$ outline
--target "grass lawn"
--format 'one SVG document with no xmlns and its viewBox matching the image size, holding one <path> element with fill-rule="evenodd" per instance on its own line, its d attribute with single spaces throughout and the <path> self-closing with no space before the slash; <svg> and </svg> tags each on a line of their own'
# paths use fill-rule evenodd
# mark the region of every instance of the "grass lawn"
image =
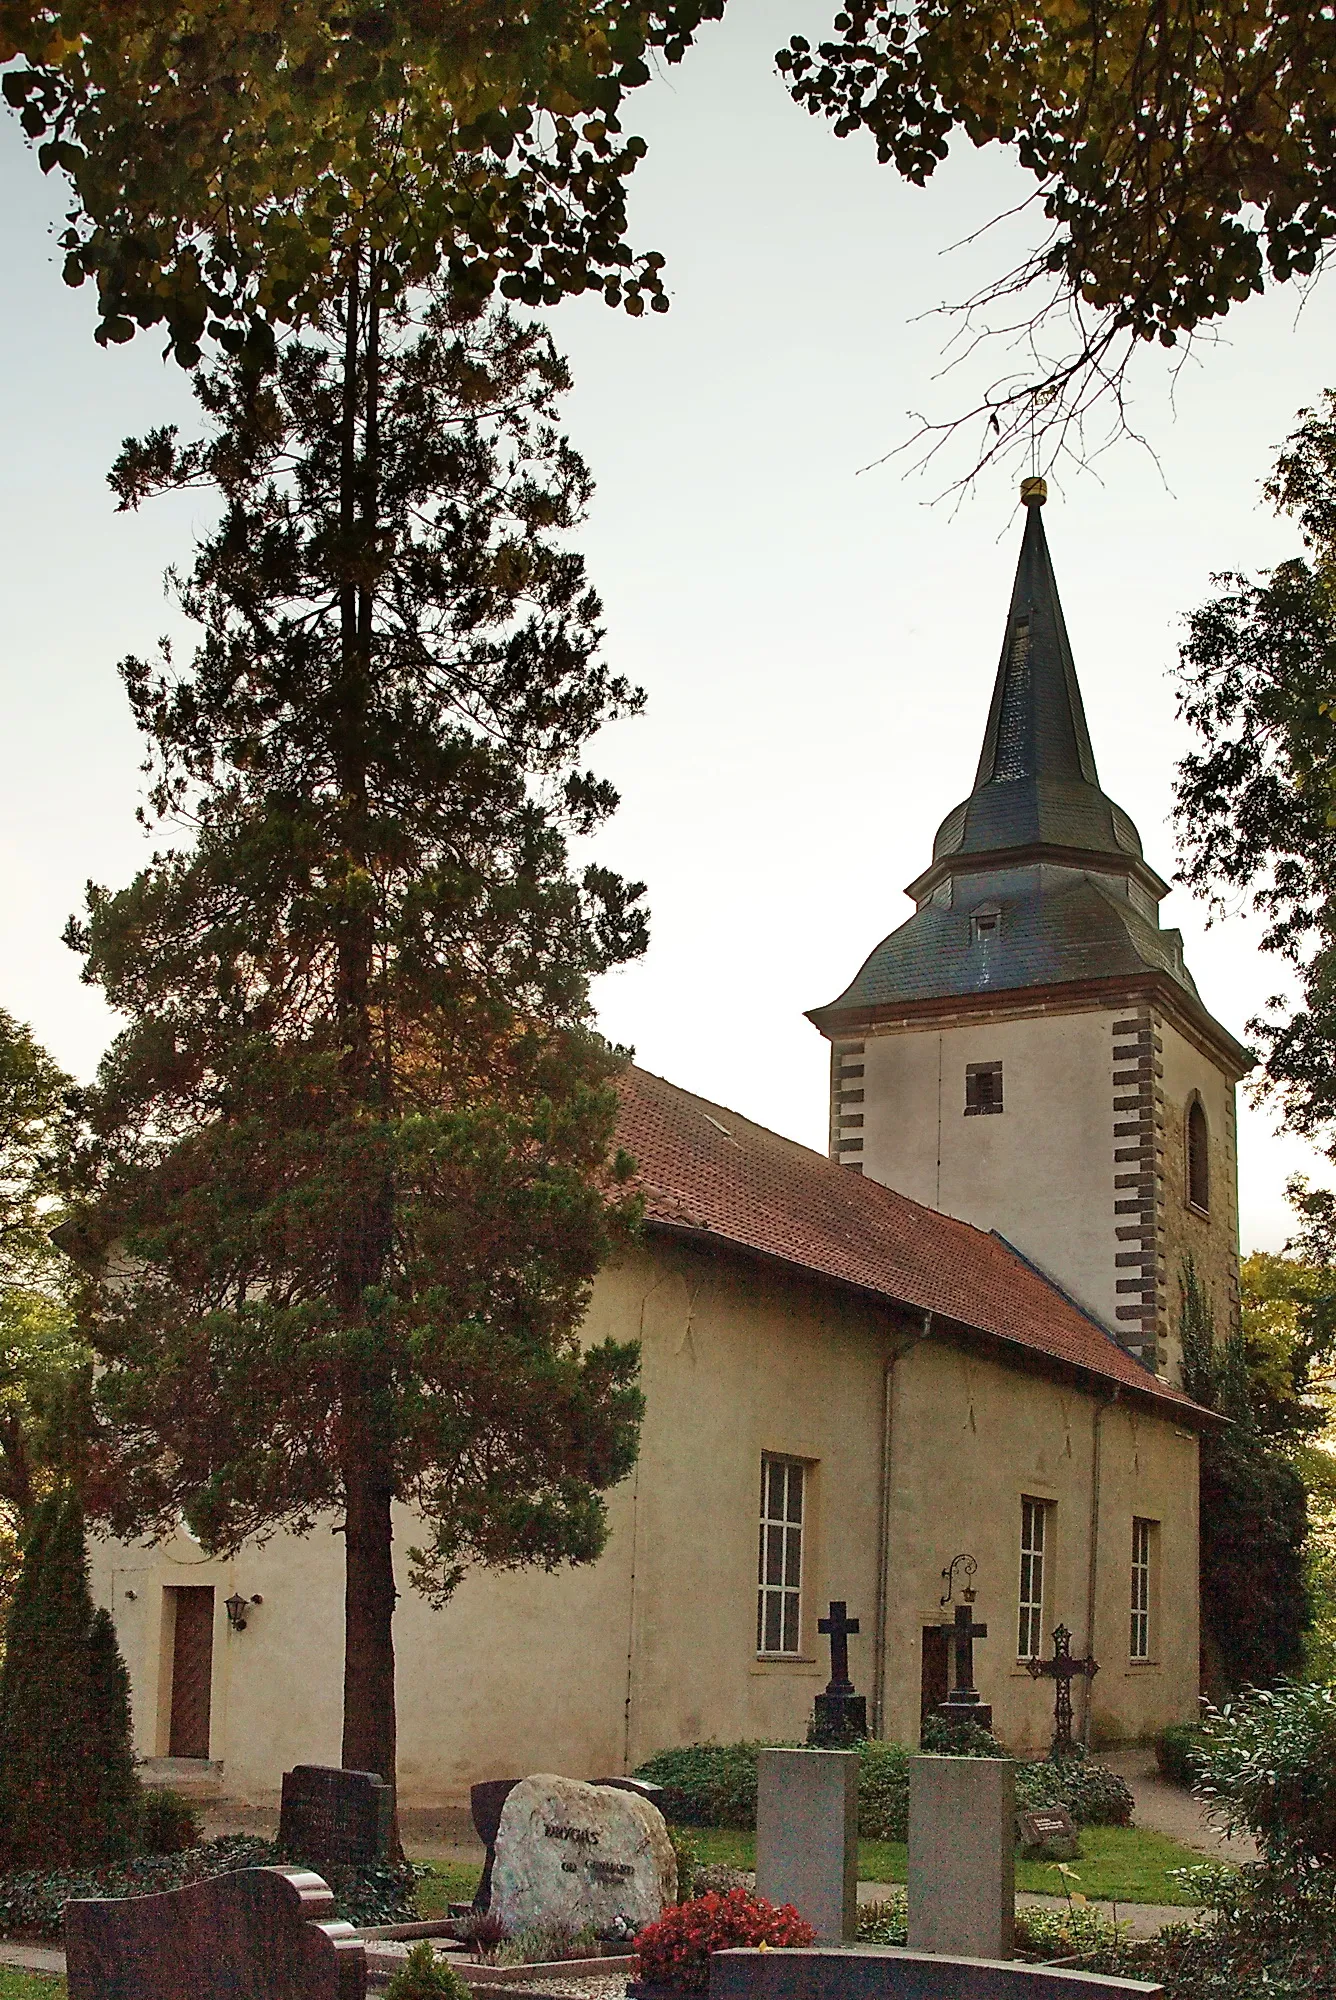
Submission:
<svg viewBox="0 0 1336 2000">
<path fill-rule="evenodd" d="M 67 2000 L 67 1987 L 63 1978 L 31 1972 L 0 1965 L 0 2000 Z"/>
<path fill-rule="evenodd" d="M 471 1902 L 482 1873 L 482 1864 L 444 1860 L 436 1860 L 423 1864 L 430 1872 L 419 1881 L 415 1901 L 421 1918 L 426 1920 L 446 1916 L 449 1903 Z M 0 2000 L 10 2000 L 10 1996 L 0 1989 Z"/>
<path fill-rule="evenodd" d="M 1179 1884 L 1169 1879 L 1169 1870 L 1201 1865 L 1204 1857 L 1164 1835 L 1140 1828 L 1093 1827 L 1080 1829 L 1081 1857 L 1069 1865 L 1076 1880 L 1063 1876 L 1053 1864 L 1017 1861 L 1017 1889 L 1063 1895 L 1069 1887 L 1090 1898 L 1130 1903 L 1183 1904 L 1190 1902 Z M 682 1830 L 698 1850 L 701 1860 L 750 1870 L 754 1865 L 754 1833 L 694 1827 Z M 902 1884 L 906 1878 L 907 1849 L 903 1843 L 864 1840 L 859 1843 L 859 1880 Z"/>
</svg>

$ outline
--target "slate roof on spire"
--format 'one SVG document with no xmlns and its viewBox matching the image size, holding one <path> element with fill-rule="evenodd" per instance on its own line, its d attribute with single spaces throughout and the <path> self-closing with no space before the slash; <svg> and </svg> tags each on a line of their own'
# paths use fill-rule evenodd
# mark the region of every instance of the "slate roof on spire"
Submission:
<svg viewBox="0 0 1336 2000">
<path fill-rule="evenodd" d="M 1181 934 L 1159 926 L 1157 905 L 1169 887 L 1146 861 L 1132 820 L 1101 790 L 1041 515 L 1043 482 L 1024 483 L 1027 518 L 974 791 L 941 823 L 931 865 L 907 890 L 919 909 L 874 949 L 843 993 L 807 1016 L 826 1035 L 858 1033 L 884 1019 L 917 1016 L 965 998 L 991 1006 L 1000 995 L 1081 988 L 1088 1000 L 1157 990 L 1207 1032 L 1225 1063 L 1243 1074 L 1253 1058 L 1205 1009 L 1184 960 Z"/>
<path fill-rule="evenodd" d="M 956 856 L 1049 846 L 1141 859 L 1142 846 L 1135 824 L 1101 791 L 1074 663 L 1042 520 L 1042 500 L 1036 492 L 1027 499 L 1027 518 L 983 745 L 972 793 L 941 824 L 934 843 L 934 863 Z"/>
</svg>

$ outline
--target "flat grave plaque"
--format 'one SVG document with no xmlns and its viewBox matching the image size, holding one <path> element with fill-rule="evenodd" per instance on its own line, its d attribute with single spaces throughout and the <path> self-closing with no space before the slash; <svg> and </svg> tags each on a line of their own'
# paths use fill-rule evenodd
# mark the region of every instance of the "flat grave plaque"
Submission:
<svg viewBox="0 0 1336 2000">
<path fill-rule="evenodd" d="M 1077 1855 L 1079 1843 L 1077 1828 L 1068 1810 L 1060 1805 L 1017 1813 L 1018 1840 L 1023 1850 L 1041 1850 L 1049 1858 L 1057 1860 L 1071 1860 Z"/>
<path fill-rule="evenodd" d="M 279 1842 L 282 1852 L 314 1866 L 368 1867 L 389 1859 L 394 1791 L 376 1774 L 333 1767 L 299 1766 L 283 1774 Z"/>
</svg>

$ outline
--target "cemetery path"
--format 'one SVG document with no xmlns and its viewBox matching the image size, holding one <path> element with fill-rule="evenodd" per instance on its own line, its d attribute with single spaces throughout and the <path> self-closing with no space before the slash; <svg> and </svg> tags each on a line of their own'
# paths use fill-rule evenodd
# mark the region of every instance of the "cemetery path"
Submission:
<svg viewBox="0 0 1336 2000">
<path fill-rule="evenodd" d="M 65 1954 L 61 1948 L 5 1943 L 0 1943 L 0 1965 L 31 1971 L 62 1976 L 66 1971 Z"/>
<path fill-rule="evenodd" d="M 1101 1760 L 1121 1776 L 1133 1794 L 1136 1824 L 1164 1834 L 1205 1855 L 1239 1864 L 1258 1859 L 1256 1843 L 1248 1836 L 1226 1837 L 1207 1821 L 1203 1806 L 1184 1789 L 1166 1782 L 1160 1775 L 1151 1748 L 1144 1746 L 1119 1752 L 1101 1753 Z"/>
</svg>

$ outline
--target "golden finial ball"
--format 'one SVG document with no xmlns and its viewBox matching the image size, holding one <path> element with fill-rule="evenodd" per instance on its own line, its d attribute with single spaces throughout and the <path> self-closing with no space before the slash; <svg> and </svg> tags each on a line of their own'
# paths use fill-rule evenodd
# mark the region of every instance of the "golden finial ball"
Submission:
<svg viewBox="0 0 1336 2000">
<path fill-rule="evenodd" d="M 1026 506 L 1043 505 L 1047 497 L 1047 484 L 1044 478 L 1036 476 L 1022 478 L 1020 489 L 1020 498 Z"/>
</svg>

